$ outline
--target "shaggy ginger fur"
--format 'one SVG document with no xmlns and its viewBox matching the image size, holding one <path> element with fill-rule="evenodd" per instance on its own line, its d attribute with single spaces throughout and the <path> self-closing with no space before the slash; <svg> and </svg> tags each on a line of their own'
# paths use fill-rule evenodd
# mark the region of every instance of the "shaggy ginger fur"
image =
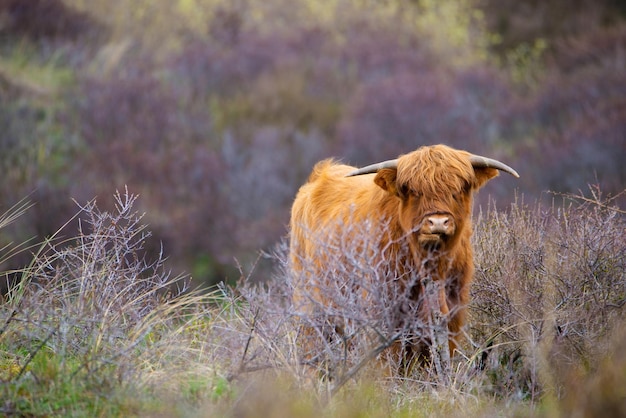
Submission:
<svg viewBox="0 0 626 418">
<path fill-rule="evenodd" d="M 436 281 L 444 281 L 439 297 L 440 309 L 448 318 L 450 351 L 454 350 L 459 332 L 465 321 L 466 307 L 469 301 L 469 288 L 474 271 L 472 250 L 470 245 L 471 229 L 471 206 L 473 193 L 499 172 L 493 168 L 474 168 L 469 159 L 471 154 L 442 145 L 421 148 L 399 157 L 397 168 L 383 168 L 376 173 L 352 177 L 345 177 L 356 168 L 328 160 L 320 161 L 314 168 L 306 184 L 300 188 L 292 207 L 290 227 L 290 266 L 294 276 L 304 277 L 296 287 L 293 299 L 295 307 L 304 314 L 312 313 L 315 304 L 329 304 L 324 295 L 325 280 L 330 256 L 324 243 L 340 243 L 345 246 L 360 245 L 358 237 L 344 236 L 363 229 L 349 227 L 357 225 L 368 225 L 369 241 L 379 248 L 372 249 L 371 263 L 392 272 L 396 279 L 390 282 L 404 292 L 408 285 L 411 303 L 419 303 L 422 291 L 419 276 L 416 284 L 407 284 L 407 277 L 424 274 L 424 266 L 428 264 L 427 273 Z M 428 356 L 428 339 L 416 335 L 412 343 L 396 343 L 392 350 L 402 363 L 413 362 L 416 356 Z M 429 306 L 421 306 L 416 312 L 426 322 Z M 447 227 L 443 232 L 428 225 L 433 223 Z M 303 329 L 304 335 L 311 334 L 312 330 Z"/>
</svg>

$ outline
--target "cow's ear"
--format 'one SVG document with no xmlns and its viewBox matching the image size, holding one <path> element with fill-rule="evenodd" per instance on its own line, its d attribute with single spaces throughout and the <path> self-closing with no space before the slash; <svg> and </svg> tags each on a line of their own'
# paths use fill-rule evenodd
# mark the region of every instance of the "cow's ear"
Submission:
<svg viewBox="0 0 626 418">
<path fill-rule="evenodd" d="M 494 168 L 483 168 L 485 167 L 478 168 L 474 168 L 476 179 L 476 189 L 481 187 L 487 182 L 491 179 L 499 175 L 499 171 Z"/>
<path fill-rule="evenodd" d="M 401 192 L 397 186 L 396 180 L 397 174 L 397 169 L 393 168 L 384 168 L 378 171 L 374 179 L 375 184 L 384 190 L 388 192 L 397 196 L 401 196 Z"/>
</svg>

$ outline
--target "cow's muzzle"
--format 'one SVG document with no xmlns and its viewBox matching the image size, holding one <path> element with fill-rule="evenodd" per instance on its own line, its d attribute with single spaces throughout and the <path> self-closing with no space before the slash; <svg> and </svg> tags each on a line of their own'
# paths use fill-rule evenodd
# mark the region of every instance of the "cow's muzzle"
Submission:
<svg viewBox="0 0 626 418">
<path fill-rule="evenodd" d="M 423 220 L 422 225 L 419 231 L 419 235 L 418 239 L 421 245 L 428 246 L 437 245 L 441 244 L 455 233 L 456 229 L 456 225 L 452 216 L 444 213 L 428 214 Z"/>
</svg>

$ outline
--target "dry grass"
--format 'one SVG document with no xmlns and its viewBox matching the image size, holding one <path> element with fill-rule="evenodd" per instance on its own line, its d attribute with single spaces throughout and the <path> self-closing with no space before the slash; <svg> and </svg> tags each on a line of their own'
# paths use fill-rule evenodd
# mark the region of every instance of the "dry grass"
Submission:
<svg viewBox="0 0 626 418">
<path fill-rule="evenodd" d="M 390 293 L 383 273 L 367 263 L 366 253 L 341 253 L 342 268 L 327 277 L 327 297 L 334 301 L 331 307 L 319 306 L 315 316 L 308 316 L 292 305 L 291 297 L 297 278 L 289 274 L 286 248 L 280 245 L 272 256 L 278 265 L 274 278 L 258 283 L 250 273 L 234 288 L 220 287 L 210 293 L 186 290 L 184 277 L 169 277 L 162 259 L 147 261 L 142 250 L 149 234 L 132 208 L 136 198 L 127 193 L 116 195 L 117 209 L 102 213 L 93 202 L 81 207 L 79 234 L 73 239 L 51 238 L 40 247 L 1 307 L 0 348 L 1 410 L 5 415 L 138 416 L 329 416 L 571 416 L 590 416 L 605 412 L 622 412 L 623 398 L 619 391 L 626 381 L 623 356 L 624 334 L 614 331 L 623 323 L 626 282 L 626 224 L 623 211 L 601 196 L 566 198 L 563 204 L 529 206 L 517 201 L 508 211 L 488 210 L 480 213 L 476 221 L 474 242 L 477 268 L 467 337 L 445 377 L 427 365 L 401 377 L 393 368 L 382 367 L 375 357 L 387 355 L 389 342 L 404 338 L 396 318 L 403 295 Z M 297 334 L 302 320 L 319 331 L 312 344 L 303 345 Z M 318 363 L 302 362 L 304 347 L 314 346 L 323 354 Z M 327 333 L 329 320 L 342 322 L 342 334 Z M 334 370 L 334 379 L 319 379 L 315 367 Z M 406 321 L 408 329 L 429 331 L 429 324 Z M 353 292 L 366 284 L 368 293 Z M 27 209 L 23 204 L 11 213 Z"/>
<path fill-rule="evenodd" d="M 251 335 L 262 335 L 257 350 L 264 351 L 270 341 L 273 353 L 266 358 L 273 359 L 272 367 L 287 371 L 301 383 L 306 381 L 308 364 L 300 364 L 302 344 L 295 344 L 294 325 L 287 318 L 295 318 L 296 323 L 306 322 L 317 330 L 315 346 L 324 360 L 316 365 L 336 371 L 337 379 L 317 384 L 324 393 L 337 394 L 347 382 L 375 382 L 390 393 L 411 387 L 409 397 L 428 393 L 431 400 L 440 396 L 455 405 L 474 405 L 481 416 L 484 405 L 511 405 L 538 413 L 545 406 L 548 415 L 562 413 L 572 392 L 580 391 L 587 379 L 596 382 L 599 367 L 622 341 L 614 335 L 624 319 L 626 280 L 626 245 L 624 211 L 614 204 L 620 197 L 605 199 L 597 189 L 591 188 L 591 196 L 555 196 L 552 205 L 514 203 L 507 212 L 492 208 L 480 213 L 476 222 L 474 242 L 477 268 L 470 311 L 471 315 L 467 341 L 452 362 L 452 368 L 445 379 L 432 368 L 419 369 L 407 377 L 382 373 L 374 359 L 380 354 L 384 356 L 391 340 L 404 338 L 402 333 L 395 335 L 398 307 L 404 299 L 398 294 L 389 294 L 384 271 L 367 263 L 373 258 L 366 242 L 349 247 L 362 249 L 348 254 L 340 243 L 324 243 L 329 276 L 322 280 L 327 285 L 323 298 L 330 303 L 316 306 L 315 315 L 305 315 L 289 302 L 297 279 L 288 274 L 286 251 L 275 255 L 285 268 L 273 281 L 257 287 L 239 287 L 248 305 L 254 307 Z M 427 335 L 430 324 L 418 324 L 416 319 L 409 327 L 419 327 Z M 262 361 L 263 355 L 249 357 L 249 362 Z M 623 381 L 626 377 L 614 373 L 610 379 Z M 330 337 L 339 322 L 342 332 Z"/>
</svg>

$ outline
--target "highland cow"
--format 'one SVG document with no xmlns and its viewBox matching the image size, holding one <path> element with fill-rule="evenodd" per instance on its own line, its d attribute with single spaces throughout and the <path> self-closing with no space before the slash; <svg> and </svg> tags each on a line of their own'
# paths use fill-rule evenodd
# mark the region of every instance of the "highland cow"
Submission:
<svg viewBox="0 0 626 418">
<path fill-rule="evenodd" d="M 293 298 L 294 307 L 303 315 L 312 315 L 316 307 L 332 304 L 325 296 L 329 278 L 328 269 L 337 269 L 329 264 L 330 251 L 350 253 L 350 246 L 369 245 L 364 261 L 385 271 L 378 277 L 386 277 L 389 286 L 397 287 L 397 295 L 408 295 L 403 305 L 413 305 L 417 308 L 399 308 L 400 315 L 413 315 L 426 324 L 430 310 L 438 308 L 447 321 L 450 354 L 457 346 L 457 340 L 464 325 L 474 267 L 471 244 L 471 210 L 473 193 L 502 170 L 518 178 L 515 170 L 498 161 L 440 145 L 422 147 L 397 159 L 375 164 L 359 169 L 327 159 L 316 164 L 306 184 L 301 187 L 292 206 L 290 226 L 290 273 L 297 278 Z M 390 345 L 404 367 L 428 355 L 429 339 L 423 335 L 406 336 Z M 427 277 L 438 285 L 436 298 L 439 306 L 434 307 L 424 301 L 423 280 Z M 395 326 L 401 329 L 408 321 L 398 318 Z M 367 230 L 367 245 L 362 237 L 351 236 Z M 333 331 L 341 334 L 341 324 L 330 324 Z M 309 324 L 302 331 L 303 337 L 313 332 Z M 358 290 L 352 289 L 347 291 L 367 292 L 367 285 Z M 415 334 L 424 331 L 414 327 L 411 332 Z M 366 225 L 365 229 L 355 227 Z"/>
</svg>

